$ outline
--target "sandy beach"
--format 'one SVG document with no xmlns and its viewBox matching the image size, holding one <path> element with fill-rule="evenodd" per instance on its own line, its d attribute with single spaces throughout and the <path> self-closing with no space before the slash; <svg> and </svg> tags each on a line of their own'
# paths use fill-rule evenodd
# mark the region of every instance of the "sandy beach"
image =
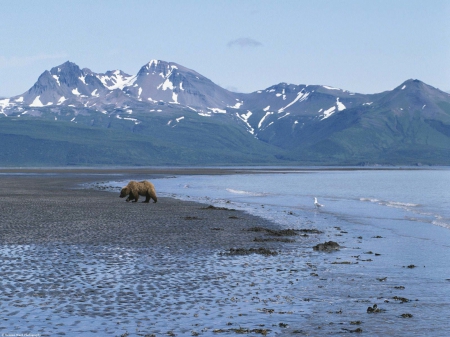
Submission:
<svg viewBox="0 0 450 337">
<path fill-rule="evenodd" d="M 249 336 L 315 336 L 365 332 L 374 335 L 408 335 L 420 336 L 428 332 L 434 335 L 445 335 L 446 307 L 434 306 L 423 314 L 420 309 L 432 296 L 439 298 L 440 294 L 421 293 L 422 285 L 427 274 L 425 267 L 398 265 L 387 267 L 391 262 L 384 257 L 389 248 L 397 245 L 390 229 L 362 227 L 357 224 L 341 228 L 329 220 L 327 213 L 315 212 L 311 218 L 287 213 L 286 216 L 298 217 L 299 229 L 287 230 L 272 222 L 228 207 L 218 207 L 160 196 L 157 203 L 126 202 L 110 190 L 102 190 L 105 182 L 145 176 L 149 179 L 188 174 L 240 174 L 242 169 L 143 169 L 44 169 L 0 170 L 0 253 L 2 282 L 0 286 L 0 331 L 3 335 L 62 336 L 231 336 L 243 334 Z M 337 241 L 342 249 L 334 251 L 334 244 L 324 245 L 332 248 L 332 253 L 320 251 L 320 243 Z M 429 324 L 429 314 L 433 316 L 433 324 Z"/>
<path fill-rule="evenodd" d="M 223 249 L 250 242 L 253 236 L 242 229 L 263 225 L 269 225 L 267 221 L 233 210 L 217 210 L 192 202 L 185 202 L 169 198 L 159 198 L 157 203 L 141 203 L 146 198 L 142 197 L 138 203 L 127 202 L 111 192 L 83 189 L 78 184 L 87 182 L 111 179 L 109 175 L 95 175 L 66 172 L 43 176 L 27 175 L 0 176 L 1 186 L 0 204 L 2 217 L 0 243 L 28 245 L 37 244 L 72 244 L 119 245 L 123 247 L 138 247 L 153 246 L 170 247 L 174 249 Z"/>
<path fill-rule="evenodd" d="M 0 233 L 1 271 L 3 278 L 0 293 L 1 311 L 5 314 L 0 321 L 0 331 L 11 335 L 24 334 L 43 336 L 66 335 L 127 336 L 131 333 L 139 336 L 170 335 L 173 328 L 179 326 L 178 333 L 194 334 L 211 332 L 212 328 L 189 323 L 174 323 L 179 317 L 197 317 L 204 301 L 208 302 L 208 291 L 215 292 L 221 287 L 217 284 L 210 291 L 207 281 L 227 277 L 225 271 L 215 275 L 204 275 L 203 291 L 201 280 L 189 278 L 179 279 L 182 270 L 189 267 L 199 270 L 214 262 L 210 259 L 213 254 L 233 254 L 253 255 L 252 249 L 276 254 L 276 250 L 284 243 L 279 239 L 254 242 L 255 236 L 265 236 L 248 230 L 255 227 L 277 230 L 276 226 L 270 222 L 233 209 L 219 209 L 198 203 L 160 197 L 157 203 L 131 203 L 119 198 L 119 194 L 80 187 L 82 183 L 110 180 L 127 171 L 114 170 L 105 172 L 94 170 L 36 170 L 4 170 L 0 176 Z M 190 293 L 192 297 L 184 300 L 170 299 L 166 292 L 168 287 L 183 288 L 179 293 Z M 148 317 L 157 317 L 164 328 L 151 327 L 157 323 Z M 191 304 L 182 312 L 181 305 L 176 302 Z M 155 175 L 174 174 L 157 170 Z M 130 174 L 142 174 L 144 170 L 137 170 Z M 155 270 L 157 265 L 164 266 L 162 271 Z M 150 319 L 146 328 L 138 328 Z M 207 170 L 218 174 L 224 172 Z"/>
</svg>

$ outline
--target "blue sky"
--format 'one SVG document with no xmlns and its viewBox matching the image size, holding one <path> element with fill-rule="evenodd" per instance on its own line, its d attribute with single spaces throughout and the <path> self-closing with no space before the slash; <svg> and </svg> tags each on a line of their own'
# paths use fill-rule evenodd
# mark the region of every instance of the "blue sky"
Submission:
<svg viewBox="0 0 450 337">
<path fill-rule="evenodd" d="M 328 85 L 360 93 L 375 93 L 394 88 L 409 78 L 419 79 L 442 90 L 450 90 L 450 0 L 291 0 L 257 0 L 164 0 L 120 1 L 80 0 L 76 1 L 30 0 L 14 1 L 0 0 L 1 15 L 0 24 L 0 96 L 7 97 L 23 93 L 33 85 L 41 73 L 68 60 L 97 72 L 119 69 L 135 75 L 141 67 L 152 59 L 172 61 L 197 71 L 223 87 L 234 91 L 251 92 L 282 82 L 297 84 L 315 84 Z"/>
</svg>

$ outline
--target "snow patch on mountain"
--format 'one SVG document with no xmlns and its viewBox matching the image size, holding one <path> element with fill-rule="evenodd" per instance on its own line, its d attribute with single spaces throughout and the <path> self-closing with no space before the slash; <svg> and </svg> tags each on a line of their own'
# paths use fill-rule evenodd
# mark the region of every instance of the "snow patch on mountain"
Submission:
<svg viewBox="0 0 450 337">
<path fill-rule="evenodd" d="M 238 109 L 245 103 L 242 101 L 237 100 L 239 99 L 235 99 L 239 102 L 236 102 L 236 104 L 232 106 L 228 105 L 227 107 L 235 109 Z"/>
<path fill-rule="evenodd" d="M 9 98 L 7 99 L 0 99 L 0 113 L 4 114 L 6 117 L 6 113 L 4 111 L 5 108 L 9 106 L 10 99 Z"/>
<path fill-rule="evenodd" d="M 336 102 L 336 106 L 337 104 L 338 111 L 342 111 L 346 109 L 346 107 L 343 103 L 339 101 L 339 97 L 337 97 Z"/>
<path fill-rule="evenodd" d="M 156 88 L 159 89 L 162 87 L 162 91 L 163 89 L 164 91 L 168 89 L 173 90 L 174 90 L 174 88 L 173 84 L 170 80 L 169 78 L 165 78 L 167 79 Z"/>
<path fill-rule="evenodd" d="M 252 116 L 252 112 L 248 110 L 247 113 L 243 114 L 236 113 L 236 116 L 246 124 L 249 133 L 254 134 L 254 130 L 253 128 L 248 121 L 248 119 Z"/>
<path fill-rule="evenodd" d="M 142 122 L 135 118 L 125 117 L 124 116 L 123 120 L 128 120 L 134 122 L 134 124 L 138 125 L 139 124 Z"/>
<path fill-rule="evenodd" d="M 112 90 L 118 89 L 122 90 L 125 86 L 131 85 L 133 84 L 135 79 L 136 79 L 136 76 L 127 75 L 119 70 L 114 70 L 116 71 L 111 71 L 106 74 L 100 74 L 96 76 L 107 89 Z"/>
<path fill-rule="evenodd" d="M 282 116 L 277 118 L 277 120 L 279 120 L 286 117 L 290 115 L 289 111 L 287 114 L 286 112 L 286 114 Z"/>
<path fill-rule="evenodd" d="M 55 75 L 52 75 L 52 76 L 55 80 L 57 82 L 58 86 L 62 86 L 61 85 L 59 81 L 59 76 Z"/>
<path fill-rule="evenodd" d="M 30 105 L 30 107 L 42 107 L 44 106 L 42 102 L 40 100 L 40 94 L 39 97 L 38 95 Z"/>
<path fill-rule="evenodd" d="M 262 124 L 266 118 L 268 116 L 273 114 L 273 112 L 265 112 L 267 113 L 263 116 L 258 124 L 258 129 L 260 129 L 262 125 Z"/>
<path fill-rule="evenodd" d="M 174 92 L 172 94 L 172 98 L 173 102 L 170 103 L 179 104 L 178 101 L 178 94 Z"/>
<path fill-rule="evenodd" d="M 297 93 L 297 97 L 290 103 L 284 107 L 278 110 L 278 113 L 284 112 L 284 110 L 288 108 L 297 102 L 301 102 L 306 100 L 310 94 L 310 92 L 304 92 L 304 89 L 301 90 L 301 91 Z"/>
<path fill-rule="evenodd" d="M 324 111 L 323 118 L 320 119 L 323 120 L 330 117 L 331 115 L 335 113 L 336 109 L 336 106 L 332 106 L 332 107 Z"/>
<path fill-rule="evenodd" d="M 220 113 L 225 114 L 226 112 L 226 110 L 217 108 L 208 108 L 210 107 L 206 108 L 210 110 L 214 113 Z"/>
<path fill-rule="evenodd" d="M 343 90 L 341 89 L 329 86 L 323 85 L 322 87 L 329 90 Z"/>
</svg>

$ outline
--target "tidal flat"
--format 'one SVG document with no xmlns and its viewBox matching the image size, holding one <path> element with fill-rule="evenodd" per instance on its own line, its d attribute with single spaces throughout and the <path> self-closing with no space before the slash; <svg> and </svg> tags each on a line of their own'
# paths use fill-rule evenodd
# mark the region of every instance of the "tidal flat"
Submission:
<svg viewBox="0 0 450 337">
<path fill-rule="evenodd" d="M 283 228 L 271 221 L 229 207 L 219 207 L 160 196 L 157 203 L 127 203 L 116 193 L 106 190 L 82 188 L 83 184 L 132 177 L 128 172 L 66 170 L 27 172 L 19 171 L 0 173 L 0 253 L 2 282 L 0 287 L 0 331 L 5 334 L 31 334 L 45 336 L 232 336 L 244 334 L 250 336 L 302 336 L 337 335 L 362 332 L 372 335 L 447 335 L 448 304 L 444 301 L 438 307 L 433 299 L 440 295 L 424 288 L 422 293 L 415 289 L 422 287 L 427 271 L 423 265 L 410 264 L 390 266 L 388 247 L 394 244 L 390 230 L 337 226 L 326 214 L 318 213 L 312 217 L 300 216 L 298 228 Z M 337 242 L 332 251 L 322 251 L 313 248 L 328 242 Z M 148 173 L 149 180 L 165 173 Z"/>
</svg>

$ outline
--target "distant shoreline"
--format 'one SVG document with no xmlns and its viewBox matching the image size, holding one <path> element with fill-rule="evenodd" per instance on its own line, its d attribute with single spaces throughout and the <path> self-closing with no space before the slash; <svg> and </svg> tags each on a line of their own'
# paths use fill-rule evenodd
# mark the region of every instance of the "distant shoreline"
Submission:
<svg viewBox="0 0 450 337">
<path fill-rule="evenodd" d="M 387 171 L 430 170 L 449 169 L 450 167 L 444 166 L 396 166 L 392 166 L 341 167 L 328 166 L 314 167 L 292 167 L 270 166 L 258 166 L 252 167 L 248 166 L 212 167 L 160 167 L 156 166 L 154 167 L 10 167 L 0 167 L 0 174 L 91 174 L 124 174 L 131 175 L 136 174 L 165 175 L 169 174 L 176 175 L 214 175 L 247 174 L 284 173 L 292 173 L 330 171 Z"/>
</svg>

